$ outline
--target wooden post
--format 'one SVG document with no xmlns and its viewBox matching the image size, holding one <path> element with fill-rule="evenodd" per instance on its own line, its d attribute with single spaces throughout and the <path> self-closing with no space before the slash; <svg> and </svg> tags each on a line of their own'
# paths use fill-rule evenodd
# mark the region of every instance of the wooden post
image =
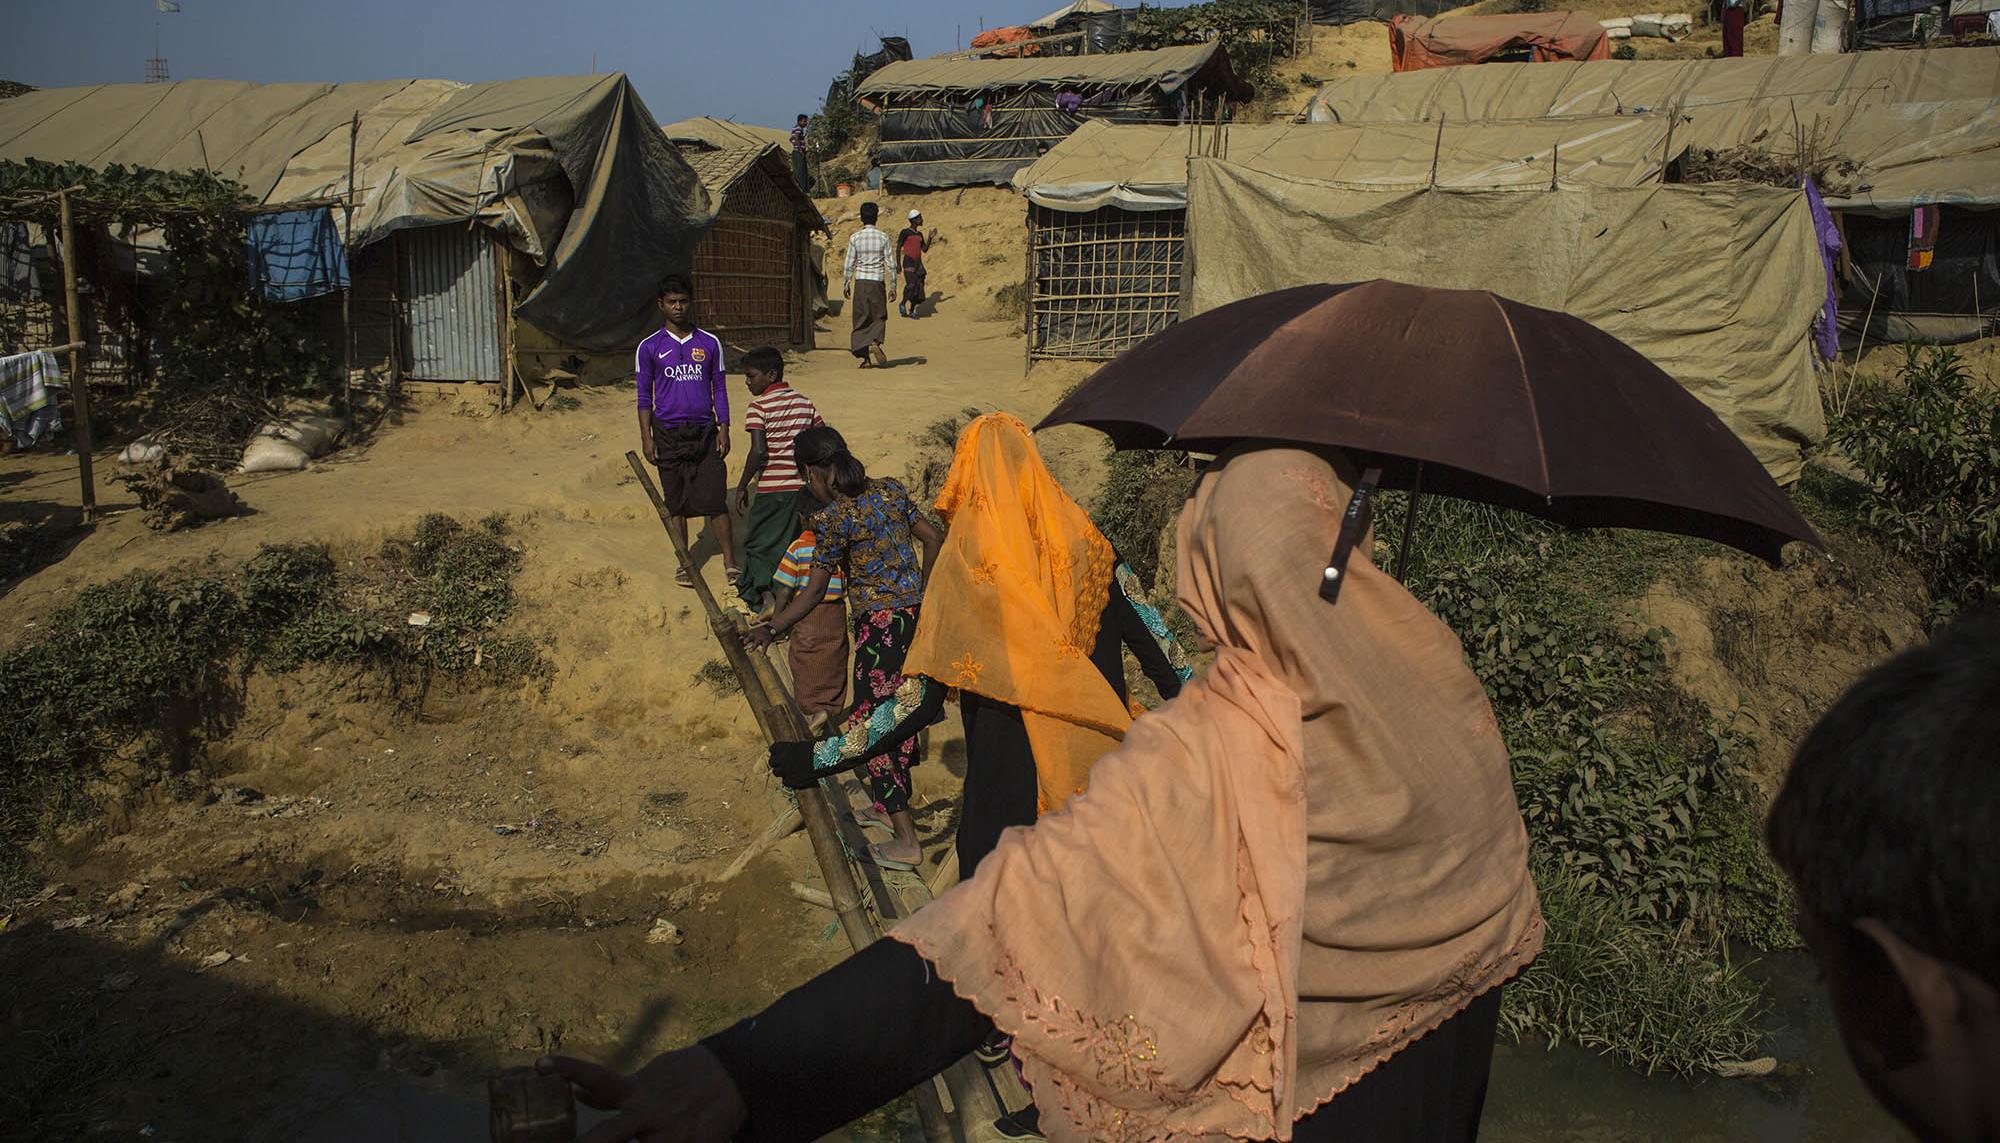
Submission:
<svg viewBox="0 0 2000 1143">
<path fill-rule="evenodd" d="M 346 256 L 346 252 L 352 248 L 351 236 L 355 189 L 356 154 L 358 145 L 359 116 L 357 111 L 350 122 L 350 147 L 346 195 L 343 204 L 343 227 L 341 238 L 349 281 L 342 293 L 342 323 L 343 329 L 342 382 L 345 428 L 351 443 L 355 422 L 352 393 L 353 330 L 351 316 L 351 306 L 355 273 L 353 266 Z"/>
<path fill-rule="evenodd" d="M 500 348 L 502 372 L 499 408 L 504 412 L 512 406 L 516 379 L 515 368 L 515 331 L 511 297 L 511 277 L 509 252 L 505 243 L 496 237 L 492 239 L 497 271 L 496 278 L 500 308 Z M 534 395 L 526 390 L 526 380 L 522 378 L 521 387 L 532 405 Z"/>
<path fill-rule="evenodd" d="M 1033 308 L 1035 296 L 1035 204 L 1029 202 L 1026 212 L 1027 233 L 1025 244 L 1023 291 L 1024 375 L 1032 368 L 1034 356 L 1034 312 Z"/>
<path fill-rule="evenodd" d="M 1446 114 L 1442 112 L 1440 114 L 1438 130 L 1434 144 L 1434 152 L 1428 185 L 1434 188 L 1441 154 L 1442 137 L 1446 120 Z"/>
<path fill-rule="evenodd" d="M 1663 185 L 1667 182 L 1669 168 L 1673 154 L 1672 145 L 1674 130 L 1679 114 L 1679 102 L 1669 104 L 1667 111 L 1667 128 L 1663 145 L 1659 183 Z"/>
<path fill-rule="evenodd" d="M 68 191 L 58 192 L 58 199 L 68 339 L 72 346 L 70 354 L 70 385 L 76 421 L 75 432 L 80 474 L 82 519 L 86 523 L 93 523 L 96 511 L 92 465 L 92 442 L 88 386 L 84 371 L 87 355 L 82 347 L 84 343 L 77 278 L 74 226 Z"/>
</svg>

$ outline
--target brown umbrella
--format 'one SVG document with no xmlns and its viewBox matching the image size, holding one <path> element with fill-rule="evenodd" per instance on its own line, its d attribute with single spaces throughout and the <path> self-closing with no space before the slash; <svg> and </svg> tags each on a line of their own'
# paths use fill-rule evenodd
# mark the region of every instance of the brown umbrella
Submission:
<svg viewBox="0 0 2000 1143">
<path fill-rule="evenodd" d="M 1361 456 L 1365 470 L 1322 591 L 1333 599 L 1348 551 L 1365 531 L 1374 485 L 1439 493 L 1515 508 L 1572 526 L 1641 528 L 1713 539 L 1776 564 L 1788 540 L 1820 544 L 1817 534 L 1743 444 L 1709 409 L 1638 352 L 1580 319 L 1480 291 L 1434 289 L 1378 280 L 1359 284 L 1301 286 L 1226 305 L 1158 333 L 1103 367 L 1061 403 L 1040 425 L 1084 424 L 1108 433 L 1116 446 L 1219 451 L 1244 438 L 1338 447 Z"/>
</svg>

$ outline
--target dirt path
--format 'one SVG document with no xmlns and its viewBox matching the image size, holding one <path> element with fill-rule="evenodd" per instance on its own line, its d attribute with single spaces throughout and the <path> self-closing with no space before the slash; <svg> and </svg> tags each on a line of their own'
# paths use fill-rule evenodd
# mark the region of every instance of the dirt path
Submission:
<svg viewBox="0 0 2000 1143">
<path fill-rule="evenodd" d="M 152 1127 L 156 1139 L 428 1137 L 483 1107 L 483 1074 L 557 1044 L 634 1063 L 746 1013 L 846 951 L 827 914 L 792 898 L 787 881 L 817 879 L 802 839 L 794 838 L 726 885 L 709 879 L 783 806 L 741 701 L 694 678 L 717 653 L 688 592 L 673 585 L 667 543 L 623 456 L 636 443 L 632 397 L 623 382 L 578 390 L 574 409 L 495 416 L 448 401 L 428 401 L 306 472 L 231 480 L 249 514 L 187 532 L 160 535 L 144 527 L 108 453 L 99 458 L 101 523 L 65 540 L 66 556 L 0 591 L 0 645 L 11 644 L 82 587 L 128 573 L 236 563 L 270 542 L 315 541 L 356 559 L 431 511 L 469 520 L 504 512 L 524 553 L 514 625 L 541 638 L 558 670 L 546 690 L 433 696 L 416 719 L 393 713 L 366 677 L 321 670 L 247 681 L 232 730 L 212 747 L 199 780 L 178 790 L 113 780 L 104 817 L 67 833 L 48 858 L 60 894 L 16 910 L 0 930 L 0 974 L 10 979 L 0 1078 L 50 1138 Z M 820 344 L 788 370 L 875 473 L 904 476 L 928 427 L 969 407 L 1040 416 L 1084 370 L 1025 372 L 1018 320 L 999 320 L 993 294 L 1020 273 L 1021 207 L 1010 191 L 988 190 L 923 200 L 947 238 L 931 259 L 936 316 L 891 322 L 889 371 L 855 369 L 840 315 L 821 322 Z M 28 453 L 0 459 L 0 522 L 42 519 L 76 499 L 74 458 Z M 934 856 L 948 840 L 961 751 L 945 732 L 916 776 L 922 825 Z M 1050 440 L 1057 465 L 1087 487 L 1102 448 L 1085 433 Z M 660 919 L 679 928 L 679 941 L 647 941 Z M 703 544 L 704 573 L 721 588 L 720 560 Z"/>
</svg>

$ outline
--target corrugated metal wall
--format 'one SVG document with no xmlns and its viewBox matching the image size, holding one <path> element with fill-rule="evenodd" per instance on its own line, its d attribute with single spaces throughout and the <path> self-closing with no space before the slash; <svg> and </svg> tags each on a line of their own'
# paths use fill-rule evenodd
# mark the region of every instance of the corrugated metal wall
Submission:
<svg viewBox="0 0 2000 1143">
<path fill-rule="evenodd" d="M 400 234 L 405 326 L 410 378 L 420 380 L 497 382 L 502 379 L 501 356 L 502 328 L 494 244 L 485 230 L 454 224 L 405 231 Z"/>
</svg>

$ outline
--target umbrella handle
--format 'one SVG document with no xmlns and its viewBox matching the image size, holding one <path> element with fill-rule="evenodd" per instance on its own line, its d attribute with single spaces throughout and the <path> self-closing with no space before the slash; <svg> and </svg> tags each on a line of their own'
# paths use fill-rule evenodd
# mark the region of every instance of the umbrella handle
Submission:
<svg viewBox="0 0 2000 1143">
<path fill-rule="evenodd" d="M 1367 533 L 1372 519 L 1372 500 L 1382 473 L 1381 466 L 1371 466 L 1364 470 L 1342 519 L 1334 550 L 1323 573 L 1318 595 L 1330 604 L 1336 603 L 1343 583 L 1347 577 L 1346 570 L 1352 551 Z"/>
</svg>

